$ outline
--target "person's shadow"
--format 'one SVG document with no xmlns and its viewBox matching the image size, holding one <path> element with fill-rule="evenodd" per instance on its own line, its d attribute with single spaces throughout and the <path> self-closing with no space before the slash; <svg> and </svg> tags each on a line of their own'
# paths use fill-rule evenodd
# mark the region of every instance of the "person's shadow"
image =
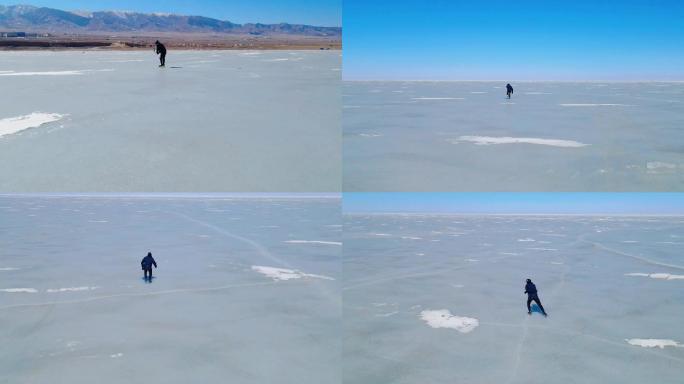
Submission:
<svg viewBox="0 0 684 384">
<path fill-rule="evenodd" d="M 536 312 L 537 313 L 543 314 L 541 310 L 537 304 L 536 303 L 531 305 L 531 312 L 534 313 Z"/>
</svg>

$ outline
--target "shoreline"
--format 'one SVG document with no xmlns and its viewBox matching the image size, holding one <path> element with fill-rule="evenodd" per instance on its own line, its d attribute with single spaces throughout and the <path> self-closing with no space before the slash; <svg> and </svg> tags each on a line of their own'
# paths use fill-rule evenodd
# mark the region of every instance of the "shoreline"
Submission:
<svg viewBox="0 0 684 384">
<path fill-rule="evenodd" d="M 167 47 L 167 49 L 177 51 L 272 51 L 277 50 L 286 51 L 290 50 L 313 51 L 342 51 L 341 45 L 332 46 L 304 45 L 275 45 L 273 46 L 261 45 L 259 46 L 229 47 L 211 46 L 201 46 L 197 47 L 191 46 Z M 31 46 L 9 47 L 0 45 L 0 52 L 18 52 L 41 51 L 122 51 L 124 52 L 147 51 L 153 47 L 124 47 L 84 45 L 78 46 Z"/>
<path fill-rule="evenodd" d="M 0 51 L 57 50 L 120 50 L 124 51 L 153 49 L 155 40 L 160 39 L 168 49 L 181 50 L 342 50 L 342 38 L 330 37 L 290 36 L 247 36 L 243 35 L 231 36 L 218 35 L 186 36 L 168 35 L 160 34 L 156 36 L 94 36 L 80 35 L 43 38 L 0 38 Z"/>
</svg>

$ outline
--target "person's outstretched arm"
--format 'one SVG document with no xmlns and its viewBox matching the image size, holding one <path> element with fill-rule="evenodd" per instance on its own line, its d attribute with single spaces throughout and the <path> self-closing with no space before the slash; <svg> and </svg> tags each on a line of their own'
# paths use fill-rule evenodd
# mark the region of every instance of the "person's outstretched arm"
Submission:
<svg viewBox="0 0 684 384">
<path fill-rule="evenodd" d="M 153 262 L 154 267 L 157 268 L 157 265 L 155 260 L 153 258 L 152 264 Z"/>
</svg>

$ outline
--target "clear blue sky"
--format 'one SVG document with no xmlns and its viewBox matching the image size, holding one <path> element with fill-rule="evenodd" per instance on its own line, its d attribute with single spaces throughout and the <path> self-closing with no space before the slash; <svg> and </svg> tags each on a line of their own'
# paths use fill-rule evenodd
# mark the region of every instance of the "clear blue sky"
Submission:
<svg viewBox="0 0 684 384">
<path fill-rule="evenodd" d="M 40 0 L 19 0 L 15 2 L 2 2 L 3 5 L 24 4 L 49 7 L 66 10 L 86 10 L 90 11 L 105 10 L 125 10 L 129 11 L 175 13 L 189 15 L 200 15 L 238 23 L 256 22 L 269 23 L 285 22 L 326 26 L 341 26 L 342 0 L 186 0 Z"/>
<path fill-rule="evenodd" d="M 394 79 L 437 80 L 441 79 L 458 80 L 684 80 L 684 0 L 468 0 L 405 0 L 399 1 L 377 0 L 344 0 L 344 78 L 350 80 Z"/>
<path fill-rule="evenodd" d="M 684 215 L 684 193 L 343 193 L 343 208 L 345 213 L 365 212 L 370 213 L 409 212 L 422 213 L 466 213 L 525 214 L 659 214 L 673 214 Z"/>
</svg>

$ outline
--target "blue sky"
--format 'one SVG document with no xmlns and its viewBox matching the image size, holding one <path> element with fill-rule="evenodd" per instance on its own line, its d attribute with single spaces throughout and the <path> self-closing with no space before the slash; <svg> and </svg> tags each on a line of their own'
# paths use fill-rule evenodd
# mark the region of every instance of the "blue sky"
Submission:
<svg viewBox="0 0 684 384">
<path fill-rule="evenodd" d="M 434 0 L 430 1 L 344 0 L 344 78 L 350 80 L 663 80 L 684 80 L 684 1 L 676 0 L 574 0 L 570 1 L 538 0 L 513 1 L 509 0 Z"/>
<path fill-rule="evenodd" d="M 674 214 L 684 215 L 684 193 L 343 193 L 343 209 L 345 213 L 364 212 L 384 213 L 393 212 L 446 213 L 545 214 Z"/>
<path fill-rule="evenodd" d="M 193 0 L 109 0 L 26 0 L 9 3 L 3 1 L 4 5 L 17 4 L 29 4 L 67 10 L 122 10 L 146 12 L 157 12 L 207 16 L 239 23 L 253 22 L 272 23 L 284 22 L 308 24 L 324 26 L 341 26 L 342 0 Z"/>
</svg>

